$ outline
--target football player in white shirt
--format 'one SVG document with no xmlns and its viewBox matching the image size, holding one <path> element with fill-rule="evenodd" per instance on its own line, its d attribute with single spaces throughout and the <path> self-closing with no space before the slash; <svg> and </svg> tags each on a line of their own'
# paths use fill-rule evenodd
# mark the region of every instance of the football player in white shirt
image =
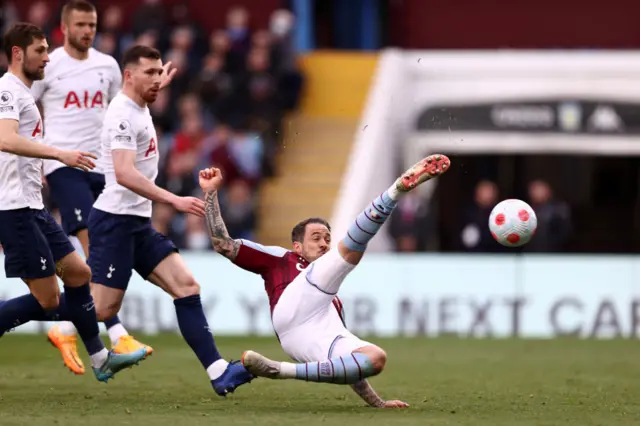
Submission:
<svg viewBox="0 0 640 426">
<path fill-rule="evenodd" d="M 42 159 L 55 159 L 70 167 L 77 167 L 86 171 L 94 168 L 94 154 L 76 150 L 67 150 L 45 145 L 42 141 L 42 120 L 34 99 L 30 92 L 33 81 L 43 79 L 45 66 L 49 62 L 47 41 L 41 29 L 29 23 L 20 23 L 11 27 L 4 37 L 3 46 L 9 62 L 9 70 L 0 80 L 0 243 L 4 249 L 6 277 L 21 278 L 30 289 L 30 294 L 0 302 L 0 335 L 28 321 L 70 320 L 75 324 L 91 358 L 94 373 L 99 381 L 106 381 L 119 371 L 138 362 L 146 356 L 145 348 L 130 354 L 122 355 L 107 351 L 100 340 L 95 308 L 90 289 L 91 269 L 78 254 L 62 229 L 44 207 L 42 199 Z M 56 274 L 63 280 L 65 292 L 61 295 Z"/>
<path fill-rule="evenodd" d="M 64 36 L 64 45 L 51 52 L 45 79 L 35 82 L 31 90 L 34 97 L 43 107 L 45 131 L 44 144 L 65 149 L 79 149 L 98 155 L 102 124 L 108 103 L 121 89 L 122 81 L 120 67 L 115 59 L 92 48 L 97 26 L 97 13 L 94 5 L 85 0 L 73 0 L 64 5 L 61 15 L 61 25 Z M 45 160 L 44 171 L 52 198 L 60 210 L 63 229 L 67 235 L 76 236 L 81 244 L 86 258 L 88 254 L 89 239 L 86 222 L 92 206 L 104 187 L 104 176 L 99 170 L 85 171 L 67 166 L 59 161 Z M 60 351 L 64 363 L 74 374 L 84 374 L 85 368 L 77 352 L 76 329 L 71 322 L 62 322 L 49 329 L 48 339 Z M 132 353 L 144 347 L 150 355 L 154 349 L 138 342 L 129 335 L 117 316 L 105 323 L 115 353 Z"/>
<path fill-rule="evenodd" d="M 179 327 L 183 336 L 206 370 L 215 392 L 222 396 L 234 391 L 237 387 L 252 380 L 253 376 L 238 362 L 228 363 L 219 354 L 205 316 L 200 297 L 200 288 L 170 239 L 153 229 L 151 224 L 152 202 L 171 204 L 177 211 L 204 217 L 204 201 L 194 197 L 179 197 L 155 185 L 158 169 L 159 156 L 157 138 L 148 105 L 156 100 L 164 71 L 160 54 L 156 49 L 138 45 L 129 49 L 123 57 L 124 77 L 123 89 L 108 106 L 103 126 L 99 164 L 105 173 L 106 185 L 93 207 L 88 220 L 89 237 L 91 242 L 88 261 L 93 273 L 93 293 L 99 319 L 104 320 L 116 315 L 119 310 L 133 270 L 143 278 L 157 285 L 173 298 Z"/>
</svg>

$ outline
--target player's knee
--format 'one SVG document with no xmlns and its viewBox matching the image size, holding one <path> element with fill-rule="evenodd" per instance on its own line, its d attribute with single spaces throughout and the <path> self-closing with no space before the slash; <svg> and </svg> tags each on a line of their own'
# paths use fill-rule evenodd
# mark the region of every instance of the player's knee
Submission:
<svg viewBox="0 0 640 426">
<path fill-rule="evenodd" d="M 377 349 L 372 357 L 372 362 L 374 367 L 374 371 L 376 375 L 382 372 L 386 364 L 387 358 L 386 352 L 379 348 L 377 348 Z"/>
<path fill-rule="evenodd" d="M 200 294 L 200 287 L 199 285 L 193 276 L 189 274 L 184 276 L 179 279 L 176 287 L 174 290 L 174 297 L 178 298 L 182 298 L 196 295 Z"/>
<path fill-rule="evenodd" d="M 88 264 L 84 263 L 83 263 L 78 272 L 78 280 L 82 283 L 81 285 L 88 283 L 90 283 L 92 279 L 92 272 Z"/>
<path fill-rule="evenodd" d="M 77 263 L 72 270 L 65 271 L 64 275 L 62 277 L 65 284 L 71 287 L 78 287 L 86 284 L 90 282 L 92 277 L 92 273 L 90 267 L 85 263 Z"/>
<path fill-rule="evenodd" d="M 58 308 L 60 299 L 60 295 L 59 290 L 58 292 L 47 294 L 34 295 L 34 296 L 40 305 L 45 311 L 49 311 L 54 310 Z"/>
<path fill-rule="evenodd" d="M 358 351 L 368 356 L 372 364 L 373 368 L 373 374 L 376 375 L 381 373 L 385 367 L 387 359 L 387 356 L 385 351 L 379 347 L 371 345 L 362 349 Z"/>
<path fill-rule="evenodd" d="M 121 305 L 120 301 L 113 300 L 113 301 L 98 300 L 94 298 L 94 302 L 96 311 L 97 321 L 101 322 L 109 320 L 116 316 L 120 309 Z"/>
</svg>

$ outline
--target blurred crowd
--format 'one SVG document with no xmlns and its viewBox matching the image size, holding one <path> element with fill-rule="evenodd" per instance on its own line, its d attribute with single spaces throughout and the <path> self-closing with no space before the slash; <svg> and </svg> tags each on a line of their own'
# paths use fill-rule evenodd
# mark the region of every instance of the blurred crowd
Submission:
<svg viewBox="0 0 640 426">
<path fill-rule="evenodd" d="M 178 71 L 169 89 L 162 92 L 155 103 L 150 106 L 158 134 L 161 163 L 157 184 L 179 195 L 202 195 L 197 182 L 197 173 L 200 168 L 214 165 L 223 171 L 225 186 L 220 193 L 221 209 L 230 234 L 235 238 L 252 238 L 257 225 L 256 200 L 262 179 L 275 173 L 274 160 L 281 142 L 280 126 L 286 113 L 296 109 L 304 79 L 297 67 L 292 37 L 294 16 L 285 9 L 272 12 L 268 28 L 251 29 L 249 12 L 241 6 L 226 11 L 226 26 L 209 33 L 200 26 L 183 3 L 167 7 L 159 0 L 143 0 L 133 16 L 129 28 L 124 27 L 123 10 L 114 4 L 98 10 L 98 34 L 93 47 L 120 60 L 123 51 L 133 43 L 156 47 L 162 52 L 164 61 L 171 61 Z M 180 248 L 199 250 L 211 249 L 203 221 L 177 213 L 171 206 L 157 204 L 154 208 L 154 227 L 171 237 Z M 26 16 L 19 16 L 9 1 L 2 9 L 2 24 L 5 29 L 17 20 L 26 20 L 39 26 L 46 31 L 52 49 L 62 45 L 64 39 L 59 26 L 60 9 L 52 7 L 49 1 L 34 1 Z M 0 67 L 6 71 L 6 57 L 0 57 Z"/>
</svg>

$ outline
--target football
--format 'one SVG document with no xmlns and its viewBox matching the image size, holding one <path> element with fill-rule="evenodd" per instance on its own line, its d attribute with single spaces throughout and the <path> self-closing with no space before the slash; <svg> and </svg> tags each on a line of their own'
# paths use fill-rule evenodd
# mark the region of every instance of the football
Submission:
<svg viewBox="0 0 640 426">
<path fill-rule="evenodd" d="M 537 227 L 537 218 L 533 209 L 526 202 L 516 199 L 507 199 L 497 204 L 493 209 L 489 218 L 489 226 L 491 234 L 496 241 L 501 244 L 508 247 L 518 247 L 527 244 L 535 234 Z"/>
</svg>

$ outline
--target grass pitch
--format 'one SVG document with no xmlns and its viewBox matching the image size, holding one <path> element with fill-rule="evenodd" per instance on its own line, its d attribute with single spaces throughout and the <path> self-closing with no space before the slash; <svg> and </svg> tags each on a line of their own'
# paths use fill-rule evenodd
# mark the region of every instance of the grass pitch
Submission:
<svg viewBox="0 0 640 426">
<path fill-rule="evenodd" d="M 406 425 L 541 426 L 640 425 L 640 344 L 635 341 L 595 341 L 563 340 L 541 341 L 431 339 L 370 339 L 387 350 L 389 360 L 386 372 L 370 381 L 383 397 L 407 401 L 412 407 L 405 410 L 381 410 L 369 408 L 347 387 L 337 385 L 258 379 L 225 399 L 215 395 L 199 362 L 178 335 L 164 335 L 139 339 L 155 347 L 155 354 L 133 369 L 122 372 L 108 384 L 98 383 L 90 372 L 83 376 L 74 376 L 63 368 L 58 354 L 41 335 L 7 335 L 0 340 L 0 426 L 107 425 L 190 425 L 342 425 L 347 426 Z M 255 349 L 269 356 L 285 359 L 276 339 L 248 338 L 217 338 L 218 344 L 225 357 L 237 359 L 244 349 Z"/>
</svg>

